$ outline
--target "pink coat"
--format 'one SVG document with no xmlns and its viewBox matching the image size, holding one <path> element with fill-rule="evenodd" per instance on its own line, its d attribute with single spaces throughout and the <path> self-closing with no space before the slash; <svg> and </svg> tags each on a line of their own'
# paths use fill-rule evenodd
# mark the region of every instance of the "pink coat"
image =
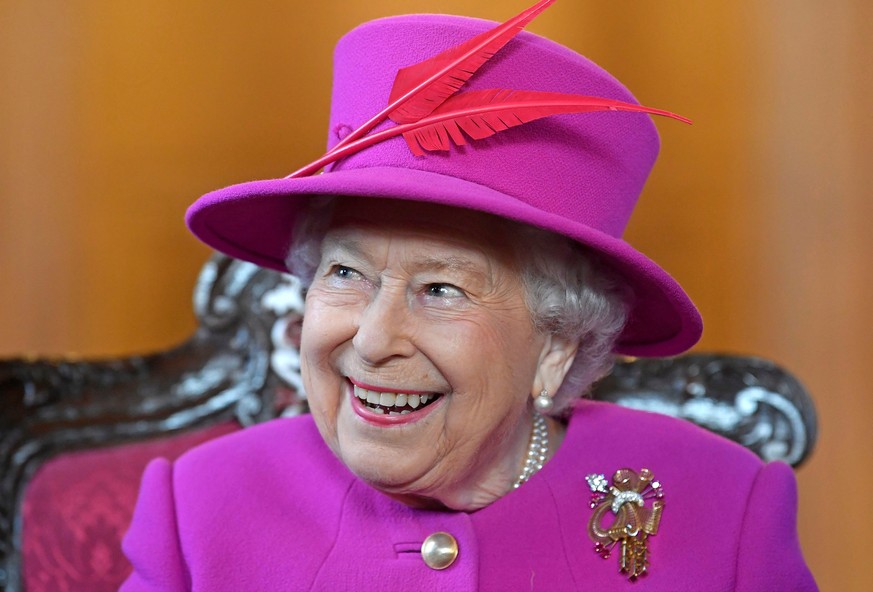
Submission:
<svg viewBox="0 0 873 592">
<path fill-rule="evenodd" d="M 328 451 L 309 416 L 274 421 L 203 444 L 172 464 L 159 458 L 147 468 L 134 519 L 123 546 L 135 569 L 122 591 L 271 591 L 275 590 L 372 591 L 568 591 L 572 590 L 719 591 L 816 591 L 816 585 L 801 555 L 796 532 L 796 486 L 791 468 L 781 463 L 764 464 L 745 449 L 680 420 L 587 401 L 572 415 L 566 438 L 554 458 L 526 484 L 483 509 L 472 513 L 414 510 L 396 502 L 360 482 Z M 634 584 L 618 573 L 617 556 L 604 560 L 595 553 L 587 532 L 590 490 L 584 477 L 592 472 L 610 474 L 620 468 L 649 468 L 663 485 L 666 495 L 659 533 L 649 539 L 650 572 Z M 436 572 L 425 565 L 419 552 L 423 538 L 440 530 L 455 536 L 461 552 L 450 568 Z"/>
</svg>

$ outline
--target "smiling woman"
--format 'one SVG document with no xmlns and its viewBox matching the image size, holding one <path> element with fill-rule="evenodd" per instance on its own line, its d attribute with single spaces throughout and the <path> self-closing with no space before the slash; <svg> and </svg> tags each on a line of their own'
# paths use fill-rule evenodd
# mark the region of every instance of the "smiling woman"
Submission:
<svg viewBox="0 0 873 592">
<path fill-rule="evenodd" d="M 173 464 L 158 459 L 148 468 L 125 549 L 135 568 L 124 590 L 605 590 L 647 576 L 647 590 L 813 590 L 815 586 L 797 545 L 795 483 L 787 465 L 765 465 L 750 452 L 681 421 L 583 400 L 592 383 L 609 369 L 612 354 L 667 356 L 684 352 L 700 338 L 701 321 L 695 306 L 673 278 L 620 237 L 658 152 L 659 141 L 649 114 L 673 115 L 641 106 L 620 83 L 581 55 L 519 29 L 553 2 L 544 0 L 504 24 L 427 14 L 370 22 L 349 33 L 338 45 L 328 153 L 287 178 L 245 183 L 204 195 L 188 212 L 188 225 L 199 238 L 225 253 L 275 269 L 292 269 L 308 285 L 300 350 L 303 383 L 312 414 L 259 426 L 194 449 Z"/>
<path fill-rule="evenodd" d="M 389 200 L 342 200 L 323 242 L 322 258 L 309 291 L 304 325 L 302 370 L 313 416 L 325 441 L 344 463 L 367 483 L 399 499 L 421 505 L 467 510 L 479 509 L 506 493 L 521 468 L 530 433 L 529 400 L 542 391 L 556 392 L 574 355 L 578 344 L 538 332 L 527 307 L 518 250 L 512 248 L 512 224 L 490 215 L 425 204 L 399 204 Z M 563 427 L 550 418 L 554 450 L 562 439 Z M 384 408 L 402 403 L 409 407 L 407 414 L 385 415 Z"/>
</svg>

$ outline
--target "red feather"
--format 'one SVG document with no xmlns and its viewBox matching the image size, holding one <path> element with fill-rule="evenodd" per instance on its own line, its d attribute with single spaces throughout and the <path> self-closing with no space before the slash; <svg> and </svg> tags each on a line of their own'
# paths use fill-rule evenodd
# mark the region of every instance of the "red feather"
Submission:
<svg viewBox="0 0 873 592">
<path fill-rule="evenodd" d="M 444 101 L 458 91 L 469 78 L 530 22 L 556 0 L 540 0 L 536 4 L 504 23 L 463 43 L 415 65 L 401 69 L 395 78 L 388 106 L 337 144 L 333 150 L 339 149 L 361 138 L 388 117 L 398 123 L 411 123 L 428 115 Z"/>
<path fill-rule="evenodd" d="M 692 123 L 689 119 L 664 110 L 654 109 L 635 104 L 589 96 L 533 91 L 515 91 L 498 89 L 462 93 L 447 100 L 428 117 L 416 122 L 398 125 L 375 133 L 341 147 L 337 147 L 318 159 L 288 176 L 293 178 L 311 175 L 331 163 L 378 143 L 402 134 L 415 156 L 424 156 L 424 151 L 449 150 L 453 141 L 457 146 L 466 144 L 465 133 L 472 139 L 486 138 L 498 132 L 551 115 L 605 111 L 622 111 L 639 112 L 669 117 L 687 123 Z"/>
<path fill-rule="evenodd" d="M 393 109 L 388 116 L 397 123 L 411 123 L 426 117 L 456 92 L 489 60 L 537 16 L 556 0 L 542 0 L 533 6 L 499 26 L 418 64 L 401 69 L 397 74 L 389 100 Z"/>
<path fill-rule="evenodd" d="M 533 91 L 517 91 L 496 89 L 463 93 L 447 100 L 427 118 L 420 121 L 402 133 L 413 153 L 418 156 L 424 155 L 424 151 L 449 150 L 452 143 L 459 146 L 466 144 L 465 134 L 474 140 L 484 139 L 505 130 L 552 115 L 601 111 L 625 111 L 640 112 L 670 117 L 691 124 L 688 119 L 666 111 L 654 109 L 630 103 L 589 96 Z"/>
</svg>

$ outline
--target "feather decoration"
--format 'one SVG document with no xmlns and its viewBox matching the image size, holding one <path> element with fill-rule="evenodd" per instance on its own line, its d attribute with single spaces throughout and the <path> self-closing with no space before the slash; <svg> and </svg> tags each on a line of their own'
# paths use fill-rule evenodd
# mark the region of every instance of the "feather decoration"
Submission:
<svg viewBox="0 0 873 592">
<path fill-rule="evenodd" d="M 293 178 L 311 175 L 327 165 L 385 140 L 403 135 L 415 156 L 423 156 L 425 151 L 449 150 L 452 143 L 463 145 L 467 143 L 464 134 L 475 140 L 486 138 L 498 132 L 552 115 L 601 111 L 618 111 L 639 112 L 668 117 L 690 124 L 691 120 L 670 112 L 625 102 L 589 96 L 535 91 L 518 91 L 495 89 L 458 94 L 445 102 L 429 116 L 416 122 L 398 125 L 375 133 L 335 149 L 288 176 Z"/>
<path fill-rule="evenodd" d="M 459 94 L 447 100 L 426 119 L 419 121 L 419 125 L 402 133 L 415 156 L 423 156 L 425 151 L 448 151 L 452 143 L 459 146 L 466 144 L 465 134 L 474 140 L 480 140 L 514 127 L 552 115 L 601 111 L 634 111 L 671 117 L 690 124 L 689 119 L 667 112 L 630 103 L 596 97 L 537 91 L 517 91 L 501 89 L 493 89 Z"/>
<path fill-rule="evenodd" d="M 399 103 L 388 115 L 395 123 L 410 123 L 426 117 L 462 87 L 477 71 L 536 17 L 556 0 L 542 0 L 503 24 L 423 62 L 398 70 L 389 100 L 390 104 Z"/>
<path fill-rule="evenodd" d="M 534 5 L 502 24 L 420 63 L 398 70 L 389 99 L 389 105 L 337 144 L 333 149 L 338 149 L 359 139 L 389 117 L 397 123 L 411 123 L 427 116 L 444 101 L 458 91 L 469 78 L 537 16 L 557 0 L 541 0 Z"/>
</svg>

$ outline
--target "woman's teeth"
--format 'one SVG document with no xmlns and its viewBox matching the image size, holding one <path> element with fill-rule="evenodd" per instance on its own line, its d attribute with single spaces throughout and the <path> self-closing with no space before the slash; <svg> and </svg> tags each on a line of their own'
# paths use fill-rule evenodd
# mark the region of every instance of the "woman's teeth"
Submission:
<svg viewBox="0 0 873 592">
<path fill-rule="evenodd" d="M 368 408 L 377 413 L 393 415 L 404 415 L 425 406 L 438 398 L 440 394 L 426 394 L 422 395 L 373 391 L 354 386 L 354 393 Z"/>
</svg>

